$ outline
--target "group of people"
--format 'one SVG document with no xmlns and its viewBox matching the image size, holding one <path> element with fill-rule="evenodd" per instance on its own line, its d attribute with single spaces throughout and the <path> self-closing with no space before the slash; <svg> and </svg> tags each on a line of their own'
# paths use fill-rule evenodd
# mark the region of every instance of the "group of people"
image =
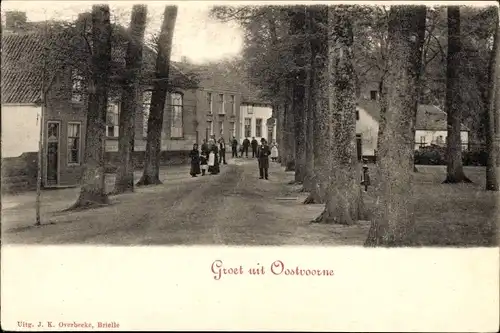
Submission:
<svg viewBox="0 0 500 333">
<path fill-rule="evenodd" d="M 252 152 L 252 158 L 257 157 L 259 146 L 258 141 L 253 136 L 251 142 L 248 137 L 243 140 L 239 150 L 241 158 L 244 154 L 248 159 L 249 155 L 249 149 L 251 146 Z M 272 161 L 277 161 L 278 157 L 278 147 L 276 142 L 273 142 L 270 147 L 271 157 Z M 232 144 L 232 157 L 238 157 L 238 141 L 233 137 Z M 264 139 L 260 139 L 265 141 L 267 146 L 267 141 Z"/>
<path fill-rule="evenodd" d="M 201 174 L 203 176 L 207 174 L 216 174 L 220 173 L 220 164 L 227 164 L 225 155 L 226 151 L 225 139 L 221 138 L 217 141 L 213 138 L 208 141 L 204 140 L 200 150 L 198 144 L 194 144 L 190 155 L 191 163 L 190 176 L 195 177 Z M 270 147 L 264 138 L 261 139 L 260 146 L 255 138 L 251 142 L 246 137 L 242 144 L 241 157 L 245 151 L 248 158 L 248 149 L 251 144 L 252 148 L 252 157 L 258 158 L 259 173 L 260 179 L 268 179 L 269 157 L 274 161 L 277 161 L 278 155 L 278 149 L 275 143 Z M 238 141 L 234 137 L 231 143 L 232 149 L 232 157 L 238 157 L 237 152 Z"/>
<path fill-rule="evenodd" d="M 206 174 L 216 174 L 220 173 L 220 164 L 227 164 L 225 154 L 226 146 L 223 138 L 220 138 L 216 144 L 215 139 L 210 139 L 208 142 L 204 139 L 200 151 L 198 144 L 194 144 L 191 152 L 190 153 L 191 164 L 190 175 L 193 177 L 197 177 L 200 173 L 203 177 Z"/>
</svg>

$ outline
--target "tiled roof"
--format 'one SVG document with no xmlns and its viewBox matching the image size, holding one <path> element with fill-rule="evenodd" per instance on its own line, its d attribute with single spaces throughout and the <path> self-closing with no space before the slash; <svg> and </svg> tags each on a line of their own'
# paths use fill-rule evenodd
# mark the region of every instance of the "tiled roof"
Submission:
<svg viewBox="0 0 500 333">
<path fill-rule="evenodd" d="M 2 36 L 1 63 L 1 97 L 2 103 L 34 103 L 39 99 L 41 90 L 41 75 L 31 64 L 39 62 L 40 58 L 43 53 L 43 46 L 37 33 Z"/>
<path fill-rule="evenodd" d="M 201 65 L 182 62 L 174 62 L 174 65 L 182 71 L 188 73 L 193 73 L 198 78 L 200 87 L 207 90 L 224 91 L 238 93 L 239 91 L 238 82 L 238 78 L 230 69 L 215 64 L 205 65 Z"/>
<path fill-rule="evenodd" d="M 418 107 L 416 123 L 415 130 L 446 131 L 447 129 L 447 114 L 437 106 L 420 104 Z M 360 99 L 357 103 L 358 106 L 363 109 L 369 114 L 378 122 L 380 118 L 380 107 L 379 102 L 376 101 Z M 468 131 L 468 128 L 462 124 L 460 129 L 463 131 Z"/>
<path fill-rule="evenodd" d="M 41 69 L 44 49 L 43 40 L 43 34 L 35 32 L 31 33 L 13 34 L 2 35 L 1 64 L 1 95 L 2 103 L 34 103 L 39 99 L 41 88 Z M 169 81 L 172 86 L 183 88 L 192 88 L 197 87 L 196 79 L 191 76 L 181 72 L 175 65 L 171 66 Z M 145 46 L 144 50 L 143 61 L 144 76 L 151 79 L 154 78 L 154 73 L 156 58 L 155 52 Z M 113 61 L 115 65 L 124 66 L 124 50 L 119 50 L 113 49 Z"/>
<path fill-rule="evenodd" d="M 186 73 L 193 73 L 199 81 L 199 86 L 204 89 L 224 92 L 225 91 L 237 94 L 241 94 L 242 98 L 242 102 L 253 103 L 271 103 L 260 97 L 260 90 L 250 84 L 241 70 L 236 69 L 230 64 L 223 63 L 213 64 L 206 64 L 202 65 L 183 62 L 173 62 L 174 65 Z"/>
</svg>

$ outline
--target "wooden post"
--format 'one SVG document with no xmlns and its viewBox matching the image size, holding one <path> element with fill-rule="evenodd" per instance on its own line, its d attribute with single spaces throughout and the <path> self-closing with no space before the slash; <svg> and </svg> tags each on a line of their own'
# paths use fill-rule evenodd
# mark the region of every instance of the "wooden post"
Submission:
<svg viewBox="0 0 500 333">
<path fill-rule="evenodd" d="M 46 102 L 43 79 L 42 80 L 42 84 L 41 97 L 42 99 L 40 115 L 38 119 L 40 124 L 39 139 L 38 155 L 37 172 L 37 181 L 36 204 L 36 221 L 35 225 L 40 227 L 41 223 L 40 211 L 41 201 L 42 172 L 43 141 L 44 125 L 44 115 L 46 106 Z"/>
</svg>

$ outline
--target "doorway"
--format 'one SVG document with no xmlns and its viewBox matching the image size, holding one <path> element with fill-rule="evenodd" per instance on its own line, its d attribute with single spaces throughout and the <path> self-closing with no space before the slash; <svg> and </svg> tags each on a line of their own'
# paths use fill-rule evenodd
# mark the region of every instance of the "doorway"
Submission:
<svg viewBox="0 0 500 333">
<path fill-rule="evenodd" d="M 59 181 L 59 155 L 60 123 L 53 121 L 47 121 L 47 140 L 46 163 L 46 186 L 51 186 L 58 185 Z"/>
<path fill-rule="evenodd" d="M 362 159 L 362 135 L 360 134 L 356 134 L 356 141 L 357 155 L 358 161 L 361 161 Z"/>
</svg>

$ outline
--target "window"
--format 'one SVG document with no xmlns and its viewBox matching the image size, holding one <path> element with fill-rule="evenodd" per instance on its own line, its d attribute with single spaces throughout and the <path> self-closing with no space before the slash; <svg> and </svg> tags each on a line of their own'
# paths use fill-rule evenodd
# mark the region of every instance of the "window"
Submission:
<svg viewBox="0 0 500 333">
<path fill-rule="evenodd" d="M 72 97 L 71 97 L 73 102 L 82 102 L 83 100 L 83 84 L 84 80 L 82 76 L 75 70 L 72 70 L 71 76 L 72 84 Z"/>
<path fill-rule="evenodd" d="M 224 96 L 223 94 L 219 94 L 218 97 L 218 103 L 220 108 L 219 109 L 219 114 L 225 114 L 224 101 Z"/>
<path fill-rule="evenodd" d="M 231 111 L 231 115 L 235 115 L 236 114 L 235 103 L 235 97 L 234 95 L 230 95 L 229 105 L 230 103 L 229 107 Z"/>
<path fill-rule="evenodd" d="M 148 125 L 148 121 L 150 110 L 150 108 L 152 93 L 151 91 L 145 91 L 143 94 L 142 114 L 143 118 L 143 137 L 147 137 Z"/>
<path fill-rule="evenodd" d="M 80 127 L 81 127 L 80 123 L 68 123 L 68 164 L 80 164 L 80 152 L 81 138 Z"/>
<path fill-rule="evenodd" d="M 244 128 L 245 136 L 246 137 L 251 137 L 251 118 L 245 118 Z"/>
<path fill-rule="evenodd" d="M 224 134 L 224 123 L 223 121 L 219 121 L 219 132 L 220 136 L 223 136 Z"/>
<path fill-rule="evenodd" d="M 213 121 L 212 123 L 212 121 L 208 121 L 207 124 L 207 128 L 209 132 L 209 134 L 211 137 L 214 133 Z"/>
<path fill-rule="evenodd" d="M 106 122 L 107 136 L 110 137 L 118 137 L 119 135 L 119 109 L 118 104 L 111 102 L 113 101 L 108 101 L 108 104 Z"/>
<path fill-rule="evenodd" d="M 207 101 L 208 109 L 208 113 L 211 114 L 213 113 L 213 107 L 212 98 L 212 94 L 211 92 L 207 92 Z"/>
<path fill-rule="evenodd" d="M 377 100 L 378 95 L 378 91 L 374 90 L 370 91 L 370 99 L 373 100 Z"/>
<path fill-rule="evenodd" d="M 256 120 L 256 124 L 255 135 L 257 137 L 262 137 L 262 120 L 261 118 L 257 118 Z"/>
<path fill-rule="evenodd" d="M 356 112 L 356 120 L 358 121 L 360 118 L 359 110 L 357 108 L 355 112 Z"/>
<path fill-rule="evenodd" d="M 252 113 L 253 115 L 253 105 L 248 105 L 247 108 L 247 114 L 251 115 Z"/>
<path fill-rule="evenodd" d="M 234 122 L 231 122 L 229 126 L 230 126 L 230 131 L 231 137 L 236 137 L 236 127 Z"/>
<path fill-rule="evenodd" d="M 171 93 L 171 116 L 172 114 L 171 123 L 171 138 L 183 138 L 183 95 L 180 93 Z"/>
</svg>

